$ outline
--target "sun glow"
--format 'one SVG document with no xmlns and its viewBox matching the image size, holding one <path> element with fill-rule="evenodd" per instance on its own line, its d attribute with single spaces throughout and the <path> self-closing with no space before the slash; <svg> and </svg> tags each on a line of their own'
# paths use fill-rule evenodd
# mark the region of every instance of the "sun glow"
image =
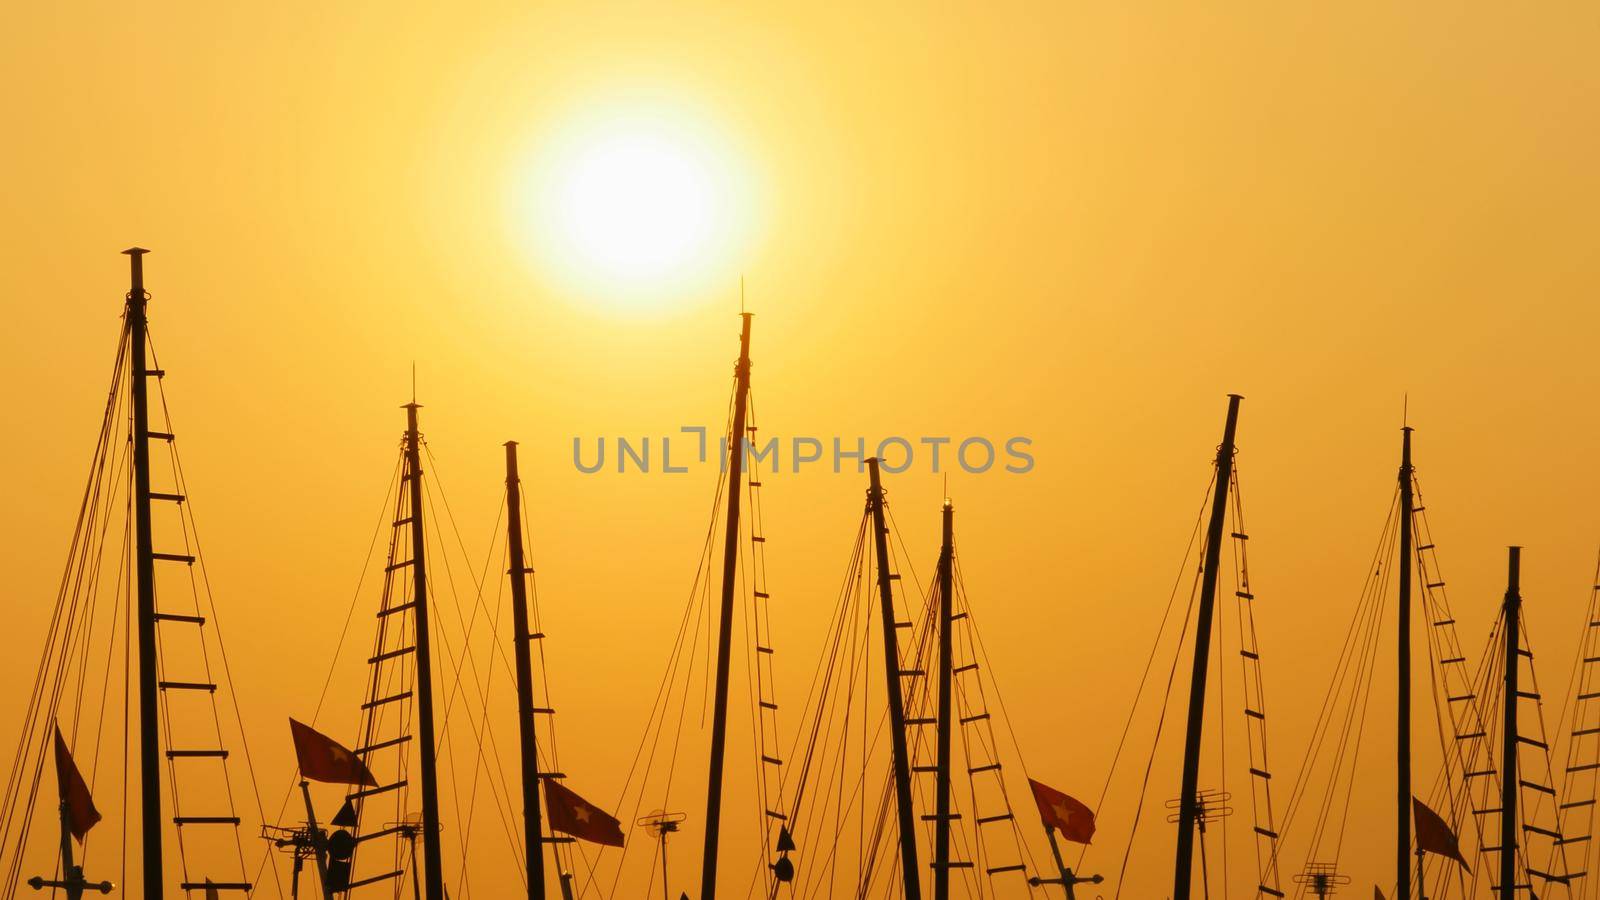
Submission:
<svg viewBox="0 0 1600 900">
<path fill-rule="evenodd" d="M 660 107 L 634 106 L 589 114 L 559 129 L 536 156 L 516 214 L 519 231 L 532 237 L 530 249 L 541 276 L 578 300 L 620 303 L 634 309 L 657 306 L 711 290 L 716 282 L 737 277 L 737 264 L 749 243 L 752 216 L 749 180 L 729 141 L 704 119 L 686 111 Z"/>
</svg>

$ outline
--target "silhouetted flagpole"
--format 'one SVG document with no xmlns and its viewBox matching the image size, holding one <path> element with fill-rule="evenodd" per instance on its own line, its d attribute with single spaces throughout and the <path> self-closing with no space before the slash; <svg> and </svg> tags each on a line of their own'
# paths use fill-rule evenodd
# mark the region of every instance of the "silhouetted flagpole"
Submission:
<svg viewBox="0 0 1600 900">
<path fill-rule="evenodd" d="M 1398 647 L 1397 700 L 1397 823 L 1396 843 L 1397 885 L 1396 900 L 1410 900 L 1411 828 L 1412 805 L 1411 766 L 1411 590 L 1414 498 L 1412 479 L 1411 444 L 1412 429 L 1406 425 L 1403 429 L 1402 460 L 1398 476 L 1400 492 L 1397 634 Z"/>
<path fill-rule="evenodd" d="M 410 504 L 416 658 L 416 685 L 421 768 L 424 860 L 423 870 L 426 900 L 445 900 L 442 868 L 441 827 L 437 786 L 436 742 L 432 689 L 431 640 L 425 559 L 422 476 L 417 410 L 421 407 L 414 401 L 404 406 L 407 412 L 406 454 Z"/>
<path fill-rule="evenodd" d="M 734 584 L 737 574 L 740 507 L 750 369 L 749 348 L 752 314 L 741 312 L 742 323 L 740 356 L 736 368 L 734 415 L 729 441 L 729 470 L 723 575 L 720 605 L 713 725 L 707 793 L 707 811 L 700 900 L 715 900 L 721 805 L 727 724 Z"/>
<path fill-rule="evenodd" d="M 1201 744 L 1204 722 L 1205 695 L 1222 535 L 1232 471 L 1236 427 L 1241 396 L 1230 394 L 1224 434 L 1216 456 L 1216 483 L 1206 541 L 1200 599 L 1196 618 L 1194 655 L 1179 806 L 1180 810 L 1175 867 L 1173 900 L 1190 900 L 1195 832 L 1198 817 L 1197 798 Z"/>
<path fill-rule="evenodd" d="M 952 747 L 953 615 L 953 506 L 947 498 L 942 509 L 942 544 L 938 564 L 938 586 L 940 597 L 938 610 L 939 644 L 936 787 L 935 845 L 933 869 L 935 900 L 949 900 L 951 755 Z"/>
<path fill-rule="evenodd" d="M 1517 827 L 1518 771 L 1517 749 L 1518 743 L 1518 698 L 1520 603 L 1520 547 L 1509 547 L 1508 584 L 1504 600 L 1505 618 L 1505 642 L 1502 769 L 1501 777 L 1500 882 L 1498 893 L 1502 900 L 1516 900 L 1515 860 L 1518 843 Z"/>
<path fill-rule="evenodd" d="M 126 299 L 131 362 L 132 434 L 136 552 L 139 727 L 138 737 L 140 772 L 142 865 L 143 892 L 146 900 L 163 900 L 163 870 L 160 760 L 158 714 L 158 670 L 152 541 L 147 378 L 152 375 L 146 364 L 147 321 L 141 257 L 149 251 L 136 247 L 124 251 L 131 259 L 131 287 Z"/>
<path fill-rule="evenodd" d="M 889 728 L 892 745 L 892 759 L 904 894 L 905 900 L 921 900 L 914 820 L 910 786 L 910 766 L 907 748 L 906 727 L 896 624 L 888 552 L 883 490 L 881 486 L 878 458 L 867 459 L 870 482 L 869 499 L 877 563 L 877 575 L 884 646 L 884 670 L 886 675 Z"/>
<path fill-rule="evenodd" d="M 509 566 L 512 600 L 512 619 L 516 674 L 525 834 L 525 856 L 530 900 L 543 900 L 545 893 L 543 838 L 535 720 L 535 703 L 531 659 L 531 635 L 528 615 L 526 583 L 531 570 L 524 559 L 521 498 L 517 459 L 517 442 L 508 440 L 505 445 Z"/>
</svg>

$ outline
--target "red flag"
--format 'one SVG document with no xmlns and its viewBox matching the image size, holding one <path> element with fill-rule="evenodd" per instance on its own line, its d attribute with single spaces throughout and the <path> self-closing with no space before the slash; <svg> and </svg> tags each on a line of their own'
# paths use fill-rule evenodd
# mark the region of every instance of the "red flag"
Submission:
<svg viewBox="0 0 1600 900">
<path fill-rule="evenodd" d="M 57 724 L 55 731 L 55 742 L 54 746 L 59 798 L 67 813 L 69 828 L 74 837 L 82 841 L 91 827 L 100 821 L 101 815 L 94 806 L 88 787 L 77 768 Z"/>
<path fill-rule="evenodd" d="M 1066 840 L 1087 844 L 1091 841 L 1095 828 L 1095 814 L 1085 805 L 1072 797 L 1034 780 L 1028 779 L 1043 822 L 1047 829 L 1053 828 Z"/>
<path fill-rule="evenodd" d="M 1415 839 L 1418 850 L 1454 859 L 1470 871 L 1470 867 L 1461 855 L 1457 837 L 1444 819 L 1419 800 L 1413 796 L 1413 806 L 1416 831 Z"/>
<path fill-rule="evenodd" d="M 299 766 L 305 779 L 324 782 L 363 786 L 378 786 L 378 782 L 364 764 L 354 753 L 330 738 L 291 718 L 290 724 Z"/>
<path fill-rule="evenodd" d="M 553 780 L 545 780 L 544 785 L 549 825 L 554 830 L 563 832 L 578 838 L 605 845 L 621 847 L 625 843 L 619 821 Z"/>
</svg>

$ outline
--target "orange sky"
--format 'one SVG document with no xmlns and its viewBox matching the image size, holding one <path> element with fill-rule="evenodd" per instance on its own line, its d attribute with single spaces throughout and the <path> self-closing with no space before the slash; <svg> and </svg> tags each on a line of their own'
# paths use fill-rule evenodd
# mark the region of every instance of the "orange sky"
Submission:
<svg viewBox="0 0 1600 900">
<path fill-rule="evenodd" d="M 0 331 L 0 382 L 12 425 L 0 449 L 12 652 L 0 659 L 0 679 L 30 679 L 104 393 L 131 244 L 147 246 L 152 318 L 252 739 L 271 807 L 292 763 L 281 719 L 310 711 L 354 585 L 388 477 L 415 361 L 425 429 L 472 553 L 485 551 L 500 492 L 501 441 L 520 440 L 565 754 L 590 760 L 582 782 L 613 796 L 649 705 L 704 531 L 711 475 L 580 475 L 570 461 L 572 437 L 657 435 L 721 422 L 737 334 L 738 276 L 747 279 L 761 424 L 776 435 L 1029 435 L 1037 465 L 1028 475 L 951 475 L 965 572 L 1032 774 L 1080 796 L 1097 795 L 1196 507 L 1230 390 L 1245 395 L 1239 439 L 1277 759 L 1291 778 L 1392 493 L 1403 396 L 1417 431 L 1417 460 L 1466 645 L 1477 648 L 1503 590 L 1505 544 L 1522 543 L 1531 634 L 1546 685 L 1564 684 L 1600 538 L 1596 254 L 1600 14 L 1584 3 L 1503 6 L 1359 3 L 1329 9 L 1250 3 L 1167 9 L 1008 4 L 971 10 L 884 5 L 777 10 L 713 4 L 402 9 L 376 4 L 29 6 L 12 11 L 0 47 L 6 183 L 0 241 L 9 326 Z M 733 259 L 631 309 L 541 269 L 512 198 L 542 146 L 588 108 L 616 100 L 695 113 L 750 176 L 754 218 Z M 771 581 L 782 588 L 780 693 L 800 701 L 859 513 L 864 480 L 819 469 L 770 477 L 765 490 Z M 1376 779 L 1357 806 L 1381 823 L 1345 853 L 1358 885 L 1388 875 L 1388 716 L 1367 737 Z M 933 568 L 942 479 L 920 468 L 891 482 L 898 519 Z M 1165 825 L 1147 823 L 1147 882 L 1128 882 L 1137 897 L 1166 889 Z M 1111 868 L 1127 838 L 1109 815 L 1090 863 Z M 699 801 L 674 865 L 691 871 Z M 0 746 L 15 736 L 10 701 L 0 701 Z"/>
</svg>

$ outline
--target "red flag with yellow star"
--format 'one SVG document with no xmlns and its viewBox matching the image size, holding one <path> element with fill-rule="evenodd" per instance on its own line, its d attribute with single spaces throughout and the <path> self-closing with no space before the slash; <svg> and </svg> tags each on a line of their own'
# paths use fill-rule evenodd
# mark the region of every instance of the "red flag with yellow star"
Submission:
<svg viewBox="0 0 1600 900">
<path fill-rule="evenodd" d="M 1095 830 L 1094 813 L 1084 804 L 1066 794 L 1034 780 L 1028 779 L 1043 822 L 1047 829 L 1055 829 L 1063 839 L 1084 844 L 1090 843 Z"/>
<path fill-rule="evenodd" d="M 624 838 L 619 821 L 552 779 L 543 782 L 550 828 L 590 842 L 619 847 L 624 845 Z"/>
<path fill-rule="evenodd" d="M 298 762 L 303 777 L 308 780 L 362 786 L 377 786 L 378 782 L 364 764 L 355 754 L 332 739 L 291 718 L 289 719 Z"/>
</svg>

